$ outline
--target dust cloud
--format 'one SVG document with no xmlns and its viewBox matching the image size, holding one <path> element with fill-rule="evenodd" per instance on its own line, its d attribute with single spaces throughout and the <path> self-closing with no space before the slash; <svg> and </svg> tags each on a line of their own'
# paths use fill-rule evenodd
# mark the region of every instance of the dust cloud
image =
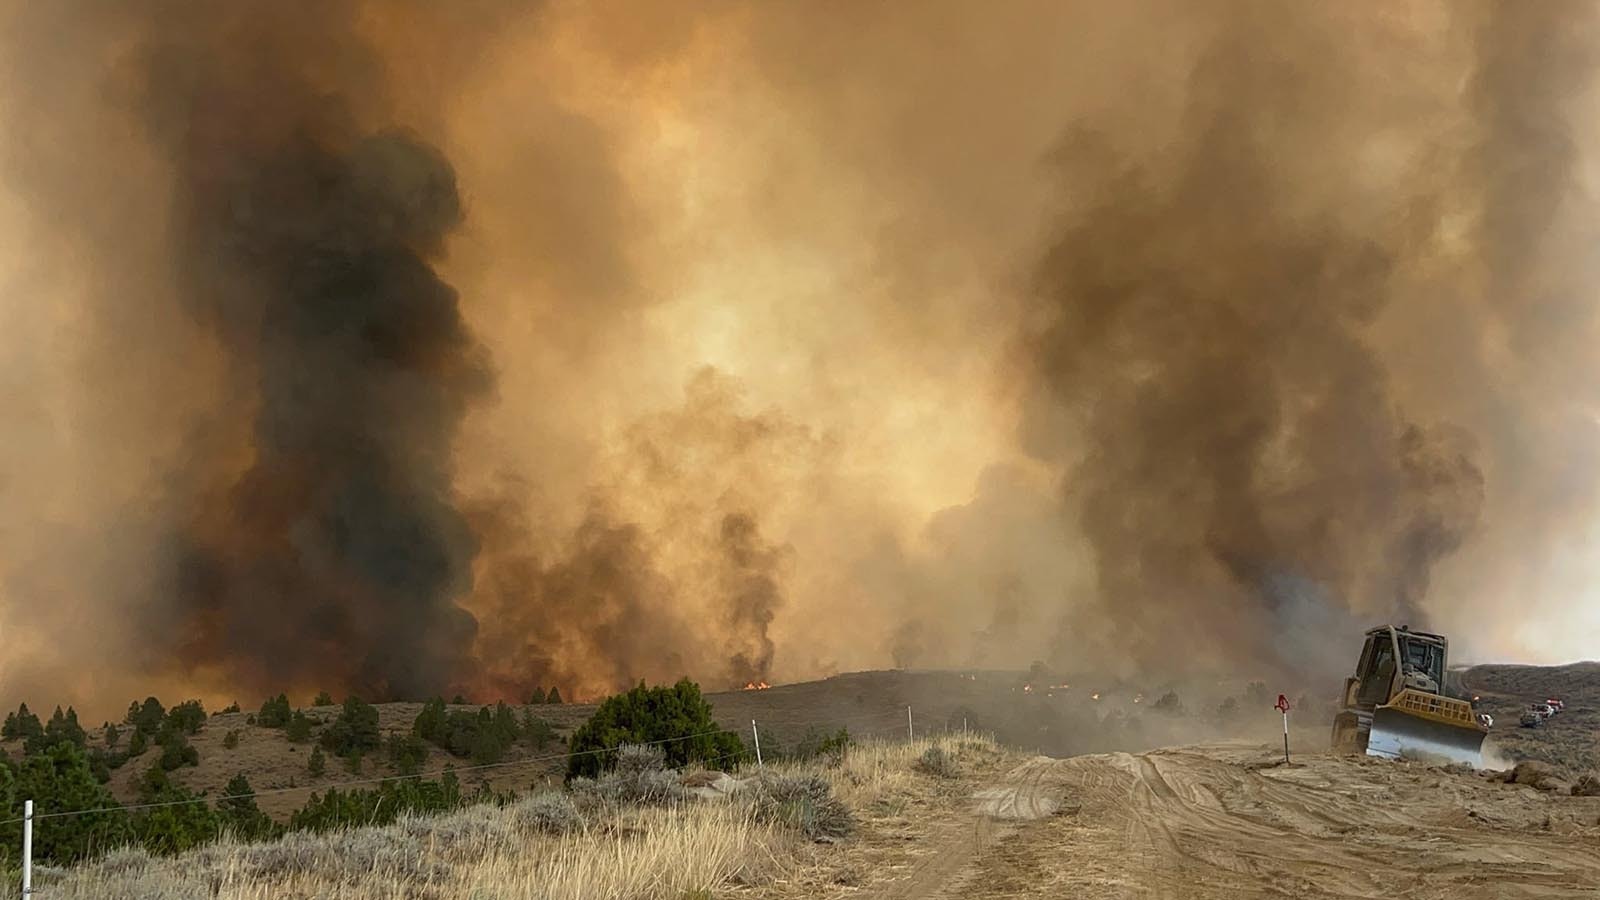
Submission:
<svg viewBox="0 0 1600 900">
<path fill-rule="evenodd" d="M 328 688 L 396 698 L 448 691 L 514 699 L 537 684 L 580 697 L 687 674 L 714 688 L 891 665 L 1093 669 L 1147 679 L 1291 673 L 1300 684 L 1338 677 L 1362 628 L 1389 619 L 1447 631 L 1459 655 L 1553 661 L 1582 653 L 1593 637 L 1596 418 L 1592 210 L 1595 13 L 1584 5 L 1412 2 L 1375 9 L 1264 3 L 1008 4 L 652 4 L 351 2 L 287 8 L 265 3 L 0 4 L 0 286 L 0 641 L 0 695 L 117 708 L 160 688 L 222 699 Z"/>
</svg>

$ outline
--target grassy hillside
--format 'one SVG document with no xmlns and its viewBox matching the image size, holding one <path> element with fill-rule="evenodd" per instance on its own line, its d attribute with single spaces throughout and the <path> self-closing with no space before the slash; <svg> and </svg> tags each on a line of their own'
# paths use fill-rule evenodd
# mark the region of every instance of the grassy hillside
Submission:
<svg viewBox="0 0 1600 900">
<path fill-rule="evenodd" d="M 1462 686 L 1479 696 L 1479 709 L 1492 715 L 1496 722 L 1490 740 L 1503 754 L 1516 759 L 1531 759 L 1550 763 L 1570 774 L 1600 769 L 1600 663 L 1587 662 L 1557 667 L 1509 665 L 1479 665 L 1463 672 Z M 1567 706 L 1564 712 L 1536 728 L 1519 728 L 1518 721 L 1521 710 L 1531 703 L 1541 702 L 1548 698 L 1561 698 Z"/>
<path fill-rule="evenodd" d="M 595 785 L 562 792 L 542 791 L 505 806 L 478 806 L 428 818 L 406 818 L 390 826 L 357 828 L 317 835 L 297 833 L 263 844 L 225 842 L 169 858 L 153 858 L 138 850 L 126 850 L 69 871 L 43 870 L 38 888 L 57 900 L 194 900 L 219 896 L 247 900 L 288 897 L 391 898 L 519 897 L 540 900 L 617 897 L 684 899 L 737 890 L 744 894 L 798 899 L 896 879 L 927 850 L 921 842 L 944 822 L 964 815 L 972 791 L 1019 761 L 987 739 L 971 738 L 859 744 L 836 763 L 808 767 L 774 766 L 741 772 L 741 787 L 724 799 L 681 796 L 693 773 L 671 773 L 669 796 L 645 796 Z M 934 746 L 948 763 L 937 772 L 921 761 Z M 836 835 L 851 839 L 834 852 Z"/>
</svg>

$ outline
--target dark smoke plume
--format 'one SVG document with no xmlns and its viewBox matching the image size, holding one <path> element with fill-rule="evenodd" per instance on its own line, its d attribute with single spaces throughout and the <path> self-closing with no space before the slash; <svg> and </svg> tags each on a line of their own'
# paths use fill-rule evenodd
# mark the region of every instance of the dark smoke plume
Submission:
<svg viewBox="0 0 1600 900">
<path fill-rule="evenodd" d="M 1178 140 L 1142 165 L 1121 164 L 1089 132 L 1076 135 L 1059 155 L 1067 183 L 1083 194 L 1040 271 L 1038 292 L 1048 323 L 1030 342 L 1038 383 L 1069 411 L 1079 457 L 1067 473 L 1066 496 L 1095 552 L 1098 588 L 1088 622 L 1110 624 L 1103 639 L 1136 670 L 1182 665 L 1253 659 L 1297 666 L 1282 642 L 1284 577 L 1306 581 L 1347 609 L 1422 626 L 1430 570 L 1473 529 L 1483 502 L 1484 477 L 1470 449 L 1438 426 L 1410 420 L 1369 337 L 1379 316 L 1396 297 L 1397 273 L 1424 234 L 1403 215 L 1357 218 L 1305 162 L 1336 153 L 1340 114 L 1376 130 L 1393 114 L 1377 85 L 1368 96 L 1346 97 L 1355 49 L 1329 40 L 1286 6 L 1248 3 L 1201 57 L 1190 76 Z M 1034 450 L 1051 458 L 1068 451 L 1060 436 L 1035 428 Z"/>
<path fill-rule="evenodd" d="M 250 688 L 328 681 L 373 697 L 416 697 L 442 688 L 465 673 L 475 624 L 454 602 L 469 590 L 475 539 L 452 503 L 452 443 L 469 401 L 489 387 L 485 358 L 461 317 L 456 293 L 430 267 L 463 214 L 453 171 L 440 152 L 412 135 L 363 120 L 382 113 L 376 97 L 362 94 L 361 71 L 344 71 L 363 51 L 337 3 L 309 21 L 263 4 L 206 8 L 154 35 L 140 62 L 147 78 L 143 108 L 152 135 L 174 163 L 179 283 L 189 312 L 212 334 L 225 359 L 231 401 L 249 415 L 248 457 L 238 472 L 224 473 L 193 498 L 189 526 L 172 539 L 178 567 L 175 604 L 161 630 L 181 635 L 180 655 L 187 665 L 223 667 Z"/>
</svg>

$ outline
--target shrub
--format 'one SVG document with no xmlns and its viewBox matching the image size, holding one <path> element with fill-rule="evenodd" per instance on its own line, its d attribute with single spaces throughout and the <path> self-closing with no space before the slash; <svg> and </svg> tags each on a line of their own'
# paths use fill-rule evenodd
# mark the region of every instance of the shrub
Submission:
<svg viewBox="0 0 1600 900">
<path fill-rule="evenodd" d="M 323 732 L 320 742 L 324 749 L 341 756 L 363 753 L 378 749 L 381 743 L 378 712 L 376 708 L 353 696 L 346 699 L 340 714 Z"/>
<path fill-rule="evenodd" d="M 103 730 L 105 743 L 108 748 L 115 748 L 117 744 L 120 740 L 121 732 L 114 723 L 106 723 Z"/>
<path fill-rule="evenodd" d="M 921 755 L 916 765 L 919 771 L 941 778 L 954 778 L 959 776 L 959 768 L 953 756 L 945 751 L 942 747 L 935 745 L 927 748 Z"/>
<path fill-rule="evenodd" d="M 217 711 L 212 715 L 217 715 L 233 713 L 239 713 L 241 710 L 239 704 L 235 701 L 228 706 Z"/>
<path fill-rule="evenodd" d="M 586 804 L 611 806 L 632 805 L 666 805 L 684 801 L 689 796 L 676 773 L 665 768 L 665 756 L 657 748 L 635 745 L 625 745 L 617 749 L 615 768 L 595 779 L 581 777 L 573 779 L 570 784 L 575 797 Z"/>
<path fill-rule="evenodd" d="M 711 710 L 694 682 L 684 678 L 672 687 L 647 688 L 643 685 L 605 700 L 590 719 L 574 732 L 568 747 L 574 755 L 569 758 L 568 777 L 592 777 L 614 765 L 618 754 L 607 752 L 626 744 L 659 744 L 668 764 L 677 767 L 696 760 L 710 768 L 729 769 L 744 756 L 744 746 L 735 733 L 719 730 L 711 716 Z"/>
<path fill-rule="evenodd" d="M 320 691 L 313 700 L 311 705 L 314 707 L 320 707 L 331 706 L 336 703 L 330 693 L 326 691 Z"/>
<path fill-rule="evenodd" d="M 1246 699 L 1249 706 L 1254 707 L 1265 707 L 1271 705 L 1272 699 L 1265 683 L 1260 681 L 1253 681 L 1246 687 Z"/>
<path fill-rule="evenodd" d="M 564 792 L 556 791 L 543 791 L 531 795 L 511 805 L 510 810 L 513 820 L 518 827 L 529 831 L 553 834 L 559 834 L 577 830 L 583 826 L 584 820 L 571 796 Z"/>
<path fill-rule="evenodd" d="M 543 750 L 553 740 L 557 737 L 555 730 L 549 723 L 528 711 L 524 713 L 521 728 L 524 735 L 529 738 L 536 750 Z"/>
<path fill-rule="evenodd" d="M 352 790 L 347 792 L 331 789 L 324 795 L 313 794 L 305 806 L 291 815 L 290 828 L 321 831 L 352 825 L 387 825 L 404 813 L 436 813 L 455 808 L 461 801 L 459 784 L 452 773 L 446 773 L 446 777 L 438 781 L 411 779 L 383 783 L 373 790 Z"/>
<path fill-rule="evenodd" d="M 362 754 L 358 751 L 352 751 L 343 757 L 347 771 L 353 774 L 360 774 L 362 767 L 363 759 Z"/>
<path fill-rule="evenodd" d="M 314 777 L 319 777 L 323 775 L 325 771 L 326 762 L 325 757 L 320 747 L 315 747 L 308 759 L 307 768 L 308 774 Z"/>
<path fill-rule="evenodd" d="M 162 770 L 171 771 L 181 767 L 198 765 L 198 752 L 180 731 L 165 732 L 163 738 L 158 741 L 162 747 L 162 752 L 157 764 Z"/>
<path fill-rule="evenodd" d="M 147 748 L 147 740 L 146 733 L 139 730 L 135 730 L 129 741 L 127 752 L 129 758 L 137 757 L 143 754 Z"/>
<path fill-rule="evenodd" d="M 391 734 L 387 741 L 387 752 L 390 763 L 401 775 L 412 775 L 418 773 L 427 757 L 427 749 L 423 739 L 414 734 Z"/>
<path fill-rule="evenodd" d="M 238 747 L 240 740 L 239 731 L 231 729 L 224 735 L 223 745 L 225 749 L 231 750 Z"/>
<path fill-rule="evenodd" d="M 200 700 L 191 700 L 176 705 L 169 710 L 165 719 L 165 726 L 178 730 L 185 734 L 191 735 L 196 734 L 207 718 Z"/>
<path fill-rule="evenodd" d="M 846 751 L 851 742 L 847 729 L 842 728 L 831 734 L 820 732 L 813 727 L 808 727 L 806 734 L 787 754 L 782 754 L 787 758 L 799 761 L 825 760 L 829 765 L 840 765 Z M 781 754 L 772 754 L 776 758 Z"/>
<path fill-rule="evenodd" d="M 816 775 L 781 775 L 769 770 L 764 770 L 746 783 L 746 788 L 738 793 L 739 801 L 748 805 L 757 819 L 794 828 L 813 840 L 834 841 L 849 836 L 854 830 L 855 820 L 848 807 L 833 795 L 828 780 Z"/>
</svg>

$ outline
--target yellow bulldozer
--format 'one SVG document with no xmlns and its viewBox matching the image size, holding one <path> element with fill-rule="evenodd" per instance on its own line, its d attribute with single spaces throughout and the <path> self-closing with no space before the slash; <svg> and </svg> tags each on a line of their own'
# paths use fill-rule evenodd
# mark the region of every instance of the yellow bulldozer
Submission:
<svg viewBox="0 0 1600 900">
<path fill-rule="evenodd" d="M 1480 768 L 1482 748 L 1488 730 L 1478 719 L 1470 701 L 1446 695 L 1445 687 L 1449 642 L 1441 635 L 1410 631 L 1406 626 L 1385 625 L 1369 630 L 1353 677 L 1346 678 L 1340 711 L 1334 721 L 1332 739 L 1334 751 L 1390 758 L 1416 758 L 1467 764 Z"/>
</svg>

